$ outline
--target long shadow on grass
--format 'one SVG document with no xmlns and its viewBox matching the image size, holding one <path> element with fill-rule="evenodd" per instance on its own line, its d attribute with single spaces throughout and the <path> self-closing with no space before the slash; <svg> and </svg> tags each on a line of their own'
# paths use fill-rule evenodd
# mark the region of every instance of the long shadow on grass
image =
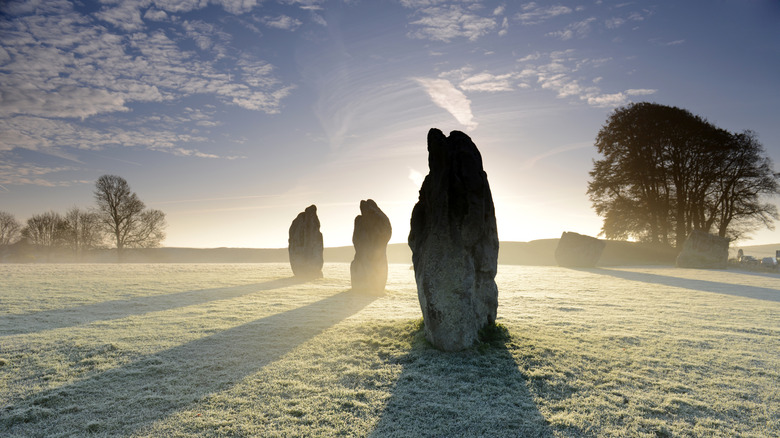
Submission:
<svg viewBox="0 0 780 438">
<path fill-rule="evenodd" d="M 8 315 L 0 317 L 0 337 L 13 335 L 33 333 L 48 330 L 75 326 L 100 321 L 123 318 L 129 316 L 167 310 L 219 300 L 234 298 L 256 292 L 270 290 L 290 286 L 304 281 L 293 277 L 289 277 L 265 282 L 231 287 L 215 288 L 133 298 L 125 300 L 115 300 L 67 308 L 42 311 L 32 313 Z"/>
<path fill-rule="evenodd" d="M 488 339 L 477 347 L 460 353 L 446 353 L 435 349 L 426 342 L 421 328 L 414 334 L 416 338 L 409 353 L 400 359 L 403 364 L 403 369 L 390 398 L 371 437 L 432 437 L 475 436 L 548 437 L 553 435 L 546 421 L 538 410 L 526 386 L 526 379 L 506 345 L 510 338 L 505 329 L 499 327 L 493 332 L 488 334 Z"/>
<path fill-rule="evenodd" d="M 362 309 L 378 297 L 347 291 L 295 309 L 263 318 L 190 342 L 72 384 L 40 393 L 30 398 L 6 407 L 0 413 L 0 430 L 6 429 L 7 435 L 26 436 L 80 435 L 94 432 L 111 436 L 127 435 L 199 400 L 208 395 L 225 389 L 257 371 L 321 332 Z"/>
<path fill-rule="evenodd" d="M 593 268 L 586 271 L 634 281 L 656 284 L 714 293 L 743 297 L 762 300 L 780 302 L 780 290 L 776 289 L 717 282 L 704 280 L 690 279 L 666 276 L 655 274 L 599 268 Z"/>
</svg>

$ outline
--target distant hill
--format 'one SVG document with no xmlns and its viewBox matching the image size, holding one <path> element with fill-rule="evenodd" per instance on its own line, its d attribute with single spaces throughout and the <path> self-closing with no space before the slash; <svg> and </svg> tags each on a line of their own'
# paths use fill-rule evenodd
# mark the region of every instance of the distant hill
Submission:
<svg viewBox="0 0 780 438">
<path fill-rule="evenodd" d="M 223 248 L 205 249 L 180 248 L 158 248 L 152 249 L 135 250 L 128 254 L 126 262 L 142 262 L 163 263 L 167 262 L 186 263 L 203 263 L 207 262 L 224 263 L 256 263 L 273 262 L 284 263 L 289 262 L 287 248 L 273 249 Z M 599 264 L 605 266 L 655 264 L 674 264 L 676 253 L 673 249 L 653 247 L 649 245 L 632 242 L 608 241 Z M 554 254 L 559 238 L 535 240 L 528 242 L 500 242 L 498 264 L 547 266 L 556 265 Z M 333 263 L 350 263 L 354 257 L 354 247 L 350 246 L 325 248 L 323 255 L 325 261 Z M 389 263 L 412 264 L 412 255 L 407 243 L 388 244 L 387 253 Z"/>
<path fill-rule="evenodd" d="M 289 261 L 287 248 L 165 248 L 136 249 L 127 251 L 124 262 L 135 263 L 285 263 Z M 600 266 L 643 265 L 656 264 L 673 266 L 677 253 L 674 249 L 633 242 L 607 240 L 605 249 L 599 262 Z M 527 242 L 500 242 L 498 264 L 517 265 L 553 266 L 557 264 L 554 255 L 559 238 L 534 240 Z M 0 261 L 11 262 L 72 262 L 77 261 L 87 263 L 116 262 L 116 250 L 101 250 L 91 251 L 75 261 L 71 254 L 60 252 L 45 252 L 35 247 L 26 247 L 10 252 L 0 253 Z M 733 258 L 739 248 L 743 249 L 745 255 L 751 255 L 757 258 L 775 256 L 775 251 L 780 249 L 780 244 L 736 246 L 730 250 Z M 325 248 L 323 256 L 326 262 L 350 263 L 354 256 L 354 248 L 350 246 Z M 406 243 L 388 244 L 387 254 L 389 263 L 411 264 L 411 251 Z"/>
<path fill-rule="evenodd" d="M 625 265 L 674 264 L 677 253 L 674 249 L 653 246 L 634 242 L 608 241 L 598 265 L 606 266 Z M 559 238 L 534 240 L 527 242 L 500 242 L 498 264 L 515 265 L 550 266 L 557 265 L 554 255 Z M 411 264 L 411 251 L 406 243 L 388 245 L 387 255 L 389 263 L 402 263 Z M 354 256 L 354 247 L 325 248 L 324 257 L 327 262 L 350 262 Z"/>
<path fill-rule="evenodd" d="M 766 257 L 776 257 L 776 251 L 780 250 L 780 242 L 775 244 L 753 245 L 735 245 L 730 248 L 730 257 L 736 257 L 739 248 L 743 250 L 744 255 L 749 255 L 760 259 Z"/>
</svg>

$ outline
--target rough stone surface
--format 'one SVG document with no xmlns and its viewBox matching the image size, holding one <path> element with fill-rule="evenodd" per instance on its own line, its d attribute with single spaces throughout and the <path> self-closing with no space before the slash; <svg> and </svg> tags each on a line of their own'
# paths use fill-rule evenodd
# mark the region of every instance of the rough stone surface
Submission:
<svg viewBox="0 0 780 438">
<path fill-rule="evenodd" d="M 316 205 L 311 205 L 298 215 L 291 225 L 289 231 L 288 249 L 290 262 L 293 273 L 296 277 L 309 278 L 317 278 L 322 277 L 323 257 L 323 237 L 320 231 L 320 223 L 317 214 Z"/>
<path fill-rule="evenodd" d="M 563 232 L 556 248 L 555 253 L 555 258 L 558 265 L 564 267 L 595 267 L 607 243 L 594 237 L 571 232 Z"/>
<path fill-rule="evenodd" d="M 447 138 L 439 129 L 431 129 L 428 134 L 428 154 L 429 171 L 420 190 L 418 202 L 413 209 L 408 243 L 412 251 L 419 300 L 424 318 L 426 338 L 437 348 L 447 351 L 456 351 L 470 347 L 477 341 L 479 329 L 495 322 L 498 292 L 495 280 L 499 245 L 493 200 L 480 153 L 470 138 L 462 132 L 454 131 Z"/>
<path fill-rule="evenodd" d="M 350 266 L 352 289 L 357 291 L 377 294 L 383 292 L 386 285 L 388 272 L 387 249 L 387 244 L 392 234 L 391 224 L 388 218 L 372 199 L 360 202 L 360 208 L 361 214 L 355 218 L 352 241 L 355 249 L 355 256 Z"/>
<path fill-rule="evenodd" d="M 719 269 L 726 269 L 728 262 L 729 239 L 713 235 L 700 230 L 693 230 L 686 240 L 680 253 L 677 258 L 676 263 L 677 267 L 686 268 Z"/>
</svg>

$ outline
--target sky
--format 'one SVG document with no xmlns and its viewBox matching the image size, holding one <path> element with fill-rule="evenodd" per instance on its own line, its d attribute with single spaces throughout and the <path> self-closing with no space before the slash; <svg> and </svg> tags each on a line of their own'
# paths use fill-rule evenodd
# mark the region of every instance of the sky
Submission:
<svg viewBox="0 0 780 438">
<path fill-rule="evenodd" d="M 286 247 L 290 222 L 309 205 L 317 205 L 325 246 L 349 246 L 360 200 L 373 198 L 393 223 L 392 243 L 406 242 L 411 212 L 427 169 L 426 135 L 430 128 L 468 133 L 481 152 L 496 207 L 499 240 L 520 241 L 559 237 L 564 230 L 597 236 L 602 225 L 585 192 L 596 151 L 593 140 L 615 107 L 645 101 L 684 108 L 731 132 L 752 129 L 780 169 L 780 2 L 775 0 L 595 1 L 530 2 L 471 0 L 108 0 L 98 1 L 0 1 L 0 208 L 23 222 L 33 214 L 94 206 L 94 183 L 104 173 L 123 176 L 146 205 L 166 213 L 167 235 L 163 247 Z M 780 243 L 780 231 L 762 230 L 744 244 Z"/>
</svg>

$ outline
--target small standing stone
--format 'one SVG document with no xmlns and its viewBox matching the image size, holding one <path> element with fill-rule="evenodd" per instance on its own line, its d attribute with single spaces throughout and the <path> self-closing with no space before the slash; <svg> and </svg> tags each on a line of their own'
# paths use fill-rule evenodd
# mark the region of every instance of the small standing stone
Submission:
<svg viewBox="0 0 780 438">
<path fill-rule="evenodd" d="M 408 243 L 412 251 L 418 295 L 424 319 L 426 339 L 438 348 L 447 351 L 456 351 L 470 347 L 477 341 L 479 330 L 495 322 L 498 302 L 498 291 L 495 280 L 499 244 L 493 200 L 486 174 L 483 169 L 481 154 L 470 138 L 462 132 L 454 131 L 447 138 L 439 129 L 431 129 L 427 137 L 429 172 L 420 189 L 418 202 L 413 209 Z"/>
<path fill-rule="evenodd" d="M 350 266 L 352 289 L 358 291 L 378 294 L 384 291 L 388 277 L 387 245 L 392 233 L 390 221 L 373 200 L 360 201 L 360 208 L 361 214 L 355 218 L 353 235 L 352 239 L 355 250 L 355 256 Z"/>
<path fill-rule="evenodd" d="M 296 277 L 307 278 L 318 278 L 322 277 L 323 258 L 323 237 L 320 231 L 320 223 L 317 214 L 316 205 L 311 205 L 298 215 L 291 225 L 289 231 L 288 250 L 290 262 L 293 273 Z"/>
<path fill-rule="evenodd" d="M 727 269 L 728 257 L 729 239 L 713 235 L 700 230 L 693 230 L 684 243 L 683 248 L 677 258 L 676 263 L 677 267 L 686 268 L 719 269 Z"/>
<path fill-rule="evenodd" d="M 563 232 L 555 251 L 555 259 L 559 266 L 566 267 L 595 267 L 607 243 L 594 237 L 571 232 Z"/>
</svg>

